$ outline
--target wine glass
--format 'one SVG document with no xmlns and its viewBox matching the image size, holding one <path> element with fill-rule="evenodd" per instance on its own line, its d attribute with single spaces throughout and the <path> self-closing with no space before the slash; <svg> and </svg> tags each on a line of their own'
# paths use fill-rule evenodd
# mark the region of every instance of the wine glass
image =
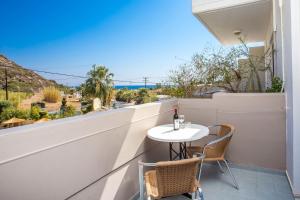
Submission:
<svg viewBox="0 0 300 200">
<path fill-rule="evenodd" d="M 180 128 L 184 128 L 184 115 L 179 115 L 179 119 L 178 117 L 179 120 Z"/>
</svg>

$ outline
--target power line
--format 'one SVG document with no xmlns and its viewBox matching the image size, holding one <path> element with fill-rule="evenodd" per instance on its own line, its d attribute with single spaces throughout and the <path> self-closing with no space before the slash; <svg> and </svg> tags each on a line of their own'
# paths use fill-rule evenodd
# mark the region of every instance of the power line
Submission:
<svg viewBox="0 0 300 200">
<path fill-rule="evenodd" d="M 31 70 L 33 71 L 41 73 L 43 73 L 55 75 L 66 76 L 70 77 L 79 78 L 85 79 L 89 77 L 84 76 L 80 76 L 71 74 L 60 73 L 56 72 L 51 72 L 40 70 Z"/>
<path fill-rule="evenodd" d="M 77 75 L 71 74 L 62 73 L 56 72 L 52 72 L 41 70 L 25 68 L 23 67 L 24 69 L 40 73 L 44 73 L 54 75 L 65 76 L 69 77 L 85 79 L 89 78 L 90 77 Z M 122 80 L 118 80 L 116 79 L 112 80 L 115 82 L 126 83 L 134 83 L 138 84 L 139 82 L 139 84 L 144 83 L 146 87 L 147 82 L 148 83 L 155 84 L 157 84 L 153 82 L 149 82 L 147 77 L 145 77 L 144 76 L 144 80 L 143 82 L 141 81 Z M 1 65 L 0 67 L 5 68 L 5 69 L 8 68 L 13 68 L 12 66 L 6 65 Z M 147 79 L 146 81 L 145 78 Z"/>
</svg>

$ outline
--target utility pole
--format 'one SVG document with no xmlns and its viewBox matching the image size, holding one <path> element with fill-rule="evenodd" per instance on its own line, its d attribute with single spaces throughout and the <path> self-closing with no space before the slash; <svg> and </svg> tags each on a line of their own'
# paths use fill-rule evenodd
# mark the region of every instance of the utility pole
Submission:
<svg viewBox="0 0 300 200">
<path fill-rule="evenodd" d="M 144 81 L 144 85 L 146 89 L 147 87 L 148 77 L 143 77 Z"/>
<path fill-rule="evenodd" d="M 8 80 L 7 75 L 8 77 L 7 72 L 7 67 L 5 67 L 5 86 L 6 96 L 6 100 L 8 100 Z"/>
</svg>

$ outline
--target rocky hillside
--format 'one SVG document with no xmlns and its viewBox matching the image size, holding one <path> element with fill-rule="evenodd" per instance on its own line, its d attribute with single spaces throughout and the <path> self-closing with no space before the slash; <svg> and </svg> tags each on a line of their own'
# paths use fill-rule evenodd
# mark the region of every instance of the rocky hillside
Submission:
<svg viewBox="0 0 300 200">
<path fill-rule="evenodd" d="M 58 84 L 54 81 L 48 80 L 31 70 L 26 69 L 5 57 L 6 56 L 0 55 L 0 89 L 6 88 L 5 87 L 5 72 L 4 68 L 6 65 L 7 69 L 8 79 L 8 87 L 10 91 L 18 91 L 20 88 L 20 91 L 25 92 L 36 92 L 45 87 L 50 86 L 55 86 Z"/>
</svg>

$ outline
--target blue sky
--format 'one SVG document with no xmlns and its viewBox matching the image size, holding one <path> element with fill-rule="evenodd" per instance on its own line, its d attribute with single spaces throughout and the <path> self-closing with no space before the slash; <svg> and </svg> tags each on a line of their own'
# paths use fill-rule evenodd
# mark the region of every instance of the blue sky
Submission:
<svg viewBox="0 0 300 200">
<path fill-rule="evenodd" d="M 200 51 L 205 46 L 219 44 L 216 40 L 192 14 L 191 9 L 191 0 L 97 0 L 75 1 L 67 0 L 63 1 L 53 0 L 44 1 L 34 0 L 23 1 L 11 0 L 1 3 L 1 11 L 0 52 L 24 67 L 50 71 L 80 75 L 85 75 L 90 68 L 92 64 L 102 64 L 108 67 L 115 75 L 115 79 L 141 81 L 144 76 L 150 77 L 150 81 L 156 82 L 168 75 L 169 71 L 185 61 L 174 58 L 176 56 L 187 60 L 195 53 Z M 75 85 L 82 80 L 52 76 L 52 78 L 69 85 Z"/>
</svg>

